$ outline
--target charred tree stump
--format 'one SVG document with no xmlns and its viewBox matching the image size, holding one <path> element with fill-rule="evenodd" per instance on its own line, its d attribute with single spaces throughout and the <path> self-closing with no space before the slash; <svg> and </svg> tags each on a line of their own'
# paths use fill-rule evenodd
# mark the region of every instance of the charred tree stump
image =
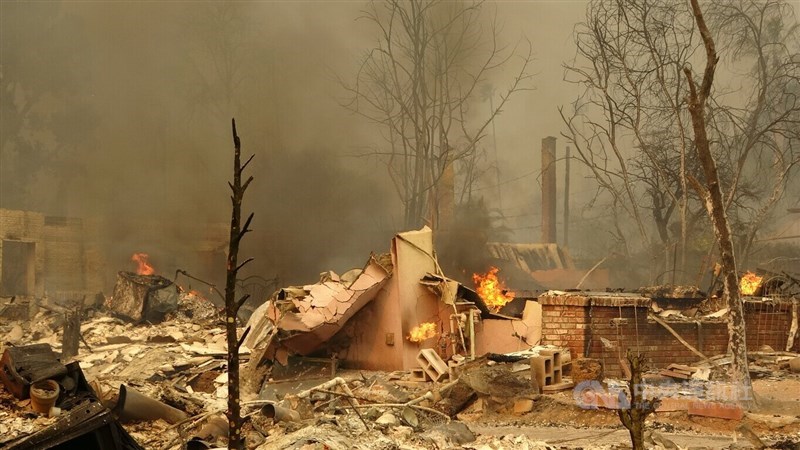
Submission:
<svg viewBox="0 0 800 450">
<path fill-rule="evenodd" d="M 241 268 L 253 259 L 249 258 L 242 263 L 238 263 L 239 244 L 243 236 L 250 231 L 249 226 L 253 217 L 253 212 L 249 215 L 243 226 L 241 226 L 241 207 L 244 194 L 253 177 L 251 176 L 242 184 L 242 173 L 252 159 L 254 154 L 242 165 L 241 160 L 241 142 L 236 130 L 235 120 L 232 119 L 232 134 L 234 145 L 234 173 L 233 182 L 228 184 L 231 190 L 232 211 L 229 246 L 227 262 L 225 296 L 225 314 L 227 345 L 228 379 L 228 408 L 226 413 L 229 427 L 229 439 L 228 448 L 232 450 L 244 450 L 245 444 L 241 431 L 243 420 L 241 416 L 240 403 L 239 349 L 247 333 L 247 329 L 240 338 L 237 333 L 237 317 L 239 309 L 250 296 L 246 295 L 237 300 L 236 295 L 236 286 L 237 274 Z"/>
<path fill-rule="evenodd" d="M 648 415 L 655 411 L 658 404 L 658 399 L 644 399 L 643 394 L 642 373 L 645 368 L 646 360 L 645 356 L 641 354 L 635 355 L 628 349 L 627 356 L 627 360 L 630 366 L 631 373 L 631 377 L 628 383 L 630 404 L 628 409 L 623 407 L 618 410 L 619 417 L 624 426 L 629 430 L 633 450 L 645 450 L 644 434 L 645 420 Z"/>
</svg>

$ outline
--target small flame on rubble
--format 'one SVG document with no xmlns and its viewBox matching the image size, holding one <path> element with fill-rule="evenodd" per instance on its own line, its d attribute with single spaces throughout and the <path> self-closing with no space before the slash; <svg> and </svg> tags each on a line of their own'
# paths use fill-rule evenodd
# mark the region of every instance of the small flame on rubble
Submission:
<svg viewBox="0 0 800 450">
<path fill-rule="evenodd" d="M 131 258 L 132 261 L 136 262 L 138 266 L 136 271 L 137 275 L 153 275 L 155 272 L 154 268 L 150 265 L 148 261 L 149 255 L 145 253 L 134 253 Z"/>
<path fill-rule="evenodd" d="M 438 333 L 436 329 L 436 324 L 431 322 L 423 323 L 415 327 L 411 330 L 409 335 L 407 339 L 412 342 L 421 342 L 428 339 L 435 337 Z"/>
<path fill-rule="evenodd" d="M 748 271 L 742 277 L 740 283 L 740 291 L 742 295 L 754 295 L 762 283 L 763 277 L 761 277 L 752 272 Z"/>
<path fill-rule="evenodd" d="M 203 294 L 196 290 L 192 289 L 188 291 L 187 294 L 189 296 L 200 298 L 204 298 Z"/>
<path fill-rule="evenodd" d="M 514 299 L 515 295 L 513 291 L 507 291 L 504 284 L 498 279 L 497 274 L 499 269 L 495 267 L 490 267 L 489 271 L 484 275 L 478 274 L 473 274 L 473 280 L 476 286 L 476 291 L 488 307 L 492 308 L 496 311 L 509 302 Z"/>
</svg>

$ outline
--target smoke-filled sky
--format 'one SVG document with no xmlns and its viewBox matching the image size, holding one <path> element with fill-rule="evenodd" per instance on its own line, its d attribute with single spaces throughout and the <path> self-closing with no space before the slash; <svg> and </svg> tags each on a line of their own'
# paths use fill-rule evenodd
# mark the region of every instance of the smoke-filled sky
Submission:
<svg viewBox="0 0 800 450">
<path fill-rule="evenodd" d="M 226 182 L 231 175 L 230 117 L 235 115 L 245 154 L 254 153 L 252 189 L 246 197 L 246 209 L 255 211 L 254 232 L 243 245 L 243 254 L 254 253 L 268 268 L 300 281 L 321 271 L 361 265 L 370 251 L 385 252 L 392 234 L 401 228 L 402 214 L 383 165 L 373 159 L 353 156 L 377 142 L 376 127 L 340 106 L 345 94 L 337 79 L 352 80 L 362 54 L 375 43 L 376 30 L 358 17 L 366 2 L 307 2 L 5 2 L 1 4 L 4 162 L 14 161 L 16 170 L 3 172 L 2 207 L 78 217 L 101 217 L 115 225 L 114 239 L 120 255 L 138 251 L 137 244 L 154 241 L 135 223 L 145 217 L 163 225 L 159 255 L 192 245 L 185 231 L 190 225 L 228 222 L 230 210 Z M 496 141 L 502 190 L 483 189 L 488 201 L 511 217 L 512 240 L 529 241 L 537 239 L 540 219 L 533 199 L 538 196 L 539 141 L 547 135 L 558 136 L 561 126 L 556 107 L 572 100 L 571 86 L 563 83 L 562 62 L 574 54 L 571 29 L 582 16 L 586 3 L 578 1 L 493 2 L 484 7 L 489 18 L 496 12 L 503 42 L 512 45 L 527 36 L 534 48 L 534 91 L 517 94 L 496 121 Z"/>
</svg>

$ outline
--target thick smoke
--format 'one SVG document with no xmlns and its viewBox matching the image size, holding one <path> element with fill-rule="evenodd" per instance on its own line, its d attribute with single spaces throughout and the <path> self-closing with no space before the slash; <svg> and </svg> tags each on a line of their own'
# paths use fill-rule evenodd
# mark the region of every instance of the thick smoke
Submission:
<svg viewBox="0 0 800 450">
<path fill-rule="evenodd" d="M 209 248 L 209 236 L 224 236 L 231 215 L 227 186 L 232 166 L 231 117 L 236 117 L 244 153 L 257 155 L 249 168 L 255 179 L 245 198 L 245 211 L 255 211 L 254 232 L 243 241 L 241 256 L 257 258 L 248 272 L 270 278 L 277 276 L 284 284 L 310 282 L 323 270 L 343 271 L 363 264 L 370 251 L 385 252 L 403 217 L 385 167 L 376 159 L 353 157 L 381 141 L 378 127 L 340 107 L 344 93 L 337 78 L 352 82 L 362 54 L 376 44 L 376 30 L 358 19 L 365 2 L 165 2 L 4 2 L 0 4 L 0 49 L 2 109 L 0 207 L 85 218 L 108 258 L 109 272 L 131 268 L 130 255 L 140 250 L 151 254 L 155 267 L 169 277 L 178 267 L 192 272 L 209 263 L 219 267 L 211 277 L 222 277 L 224 248 Z M 487 21 L 496 14 L 503 43 L 512 45 L 526 35 L 536 52 L 534 90 L 511 99 L 482 143 L 490 169 L 475 192 L 494 217 L 503 217 L 508 241 L 537 242 L 540 230 L 539 179 L 541 138 L 559 135 L 562 124 L 556 108 L 574 100 L 573 86 L 563 83 L 562 62 L 574 53 L 572 25 L 583 18 L 584 2 L 529 2 L 486 4 Z M 603 253 L 606 248 L 596 234 L 596 210 L 580 217 L 595 192 L 576 163 L 572 165 L 572 254 Z M 559 219 L 562 215 L 563 140 L 558 141 Z M 489 83 L 497 96 L 507 88 L 508 71 Z M 488 99 L 472 106 L 476 112 L 491 110 Z M 214 254 L 198 262 L 199 247 Z M 480 257 L 468 252 L 475 268 L 481 267 Z M 588 229 L 590 238 L 578 236 L 578 229 Z"/>
<path fill-rule="evenodd" d="M 245 154 L 256 154 L 248 172 L 256 178 L 245 199 L 247 210 L 255 211 L 254 232 L 245 239 L 241 254 L 257 258 L 251 272 L 280 277 L 283 282 L 304 282 L 327 268 L 343 271 L 363 264 L 371 250 L 385 251 L 394 232 L 392 196 L 380 165 L 351 156 L 369 130 L 338 106 L 336 74 L 350 69 L 357 57 L 352 26 L 359 9 L 353 5 L 237 3 L 169 4 L 141 3 L 15 3 L 2 5 L 3 167 L 1 202 L 4 208 L 41 211 L 49 215 L 82 217 L 94 222 L 112 269 L 130 269 L 129 256 L 135 251 L 147 251 L 165 274 L 177 268 L 195 270 L 200 263 L 189 258 L 212 229 L 230 223 L 228 180 L 232 174 L 231 118 L 236 116 Z"/>
</svg>

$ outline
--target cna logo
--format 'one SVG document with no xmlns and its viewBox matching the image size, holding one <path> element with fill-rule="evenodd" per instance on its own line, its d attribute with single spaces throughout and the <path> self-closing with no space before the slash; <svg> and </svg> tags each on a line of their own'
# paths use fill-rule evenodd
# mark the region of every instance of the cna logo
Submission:
<svg viewBox="0 0 800 450">
<path fill-rule="evenodd" d="M 573 398 L 578 406 L 584 409 L 597 409 L 601 407 L 611 409 L 627 409 L 631 407 L 625 390 L 618 390 L 609 392 L 601 383 L 595 380 L 580 381 L 573 390 Z"/>
<path fill-rule="evenodd" d="M 702 399 L 711 402 L 717 402 L 729 404 L 752 400 L 750 392 L 739 385 L 721 382 L 686 382 L 682 383 L 670 383 L 662 385 L 637 384 L 633 386 L 635 397 L 645 401 L 670 397 Z M 600 408 L 613 409 L 628 409 L 632 407 L 627 385 L 612 385 L 608 388 L 596 380 L 587 380 L 577 384 L 573 391 L 573 398 L 578 406 L 584 409 L 596 409 Z M 645 403 L 639 407 L 649 407 Z"/>
</svg>

